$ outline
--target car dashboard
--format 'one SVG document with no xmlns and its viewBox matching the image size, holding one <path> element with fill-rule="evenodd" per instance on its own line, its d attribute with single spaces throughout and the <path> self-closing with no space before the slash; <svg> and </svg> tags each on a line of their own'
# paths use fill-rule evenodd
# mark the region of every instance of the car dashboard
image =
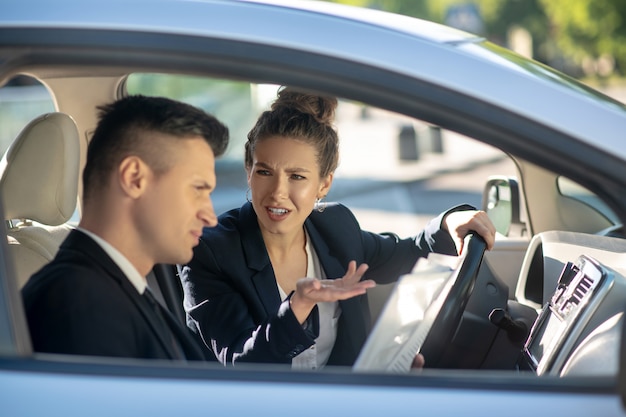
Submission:
<svg viewBox="0 0 626 417">
<path fill-rule="evenodd" d="M 623 268 L 626 263 L 626 240 L 610 237 L 578 233 L 553 231 L 539 234 L 532 239 L 523 262 L 516 293 L 517 302 L 537 308 L 539 313 L 524 344 L 517 366 L 521 370 L 528 370 L 541 375 L 593 375 L 612 376 L 618 374 L 623 312 L 626 304 L 626 272 Z"/>
</svg>

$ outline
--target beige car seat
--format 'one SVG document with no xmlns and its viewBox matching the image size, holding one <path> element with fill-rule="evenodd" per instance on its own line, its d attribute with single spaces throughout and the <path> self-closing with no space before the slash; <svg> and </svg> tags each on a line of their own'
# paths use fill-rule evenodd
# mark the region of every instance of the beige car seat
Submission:
<svg viewBox="0 0 626 417">
<path fill-rule="evenodd" d="M 33 273 L 53 259 L 61 243 L 73 227 L 68 223 L 76 208 L 78 192 L 79 156 L 79 137 L 76 125 L 71 117 L 63 113 L 49 113 L 37 117 L 26 126 L 5 153 L 0 163 L 0 196 L 5 205 L 5 213 L 9 243 L 9 252 L 13 259 L 18 281 L 18 288 L 22 287 Z"/>
</svg>

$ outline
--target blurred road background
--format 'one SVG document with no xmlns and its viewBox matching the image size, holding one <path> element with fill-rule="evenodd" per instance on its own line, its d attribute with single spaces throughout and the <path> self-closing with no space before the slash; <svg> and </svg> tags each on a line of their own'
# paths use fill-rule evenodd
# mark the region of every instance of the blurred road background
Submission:
<svg viewBox="0 0 626 417">
<path fill-rule="evenodd" d="M 498 150 L 450 132 L 441 132 L 429 126 L 417 123 L 411 119 L 381 110 L 368 109 L 367 117 L 363 118 L 363 109 L 359 105 L 341 102 L 337 116 L 337 125 L 341 142 L 341 159 L 328 200 L 343 203 L 355 211 L 363 227 L 372 231 L 392 231 L 403 235 L 417 232 L 433 216 L 453 205 L 468 203 L 480 208 L 482 188 L 487 177 L 495 172 L 507 175 L 514 175 L 512 163 Z M 218 187 L 212 196 L 218 213 L 240 205 L 245 201 L 246 179 L 242 161 L 235 159 L 218 160 Z M 407 145 L 402 145 L 401 133 L 408 125 L 413 128 L 415 146 L 406 158 Z M 433 140 L 440 145 L 433 150 Z"/>
</svg>

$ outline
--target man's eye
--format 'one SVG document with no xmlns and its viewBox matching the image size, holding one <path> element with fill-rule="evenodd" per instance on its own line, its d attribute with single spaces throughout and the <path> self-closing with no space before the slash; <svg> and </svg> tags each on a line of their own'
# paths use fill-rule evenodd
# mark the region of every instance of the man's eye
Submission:
<svg viewBox="0 0 626 417">
<path fill-rule="evenodd" d="M 202 185 L 196 185 L 198 186 L 194 186 L 194 191 L 195 189 L 196 194 L 201 195 L 207 194 L 209 192 L 209 188 L 206 187 L 208 186 Z"/>
<path fill-rule="evenodd" d="M 257 170 L 257 174 L 259 175 L 266 176 L 270 175 L 269 171 L 267 170 Z"/>
</svg>

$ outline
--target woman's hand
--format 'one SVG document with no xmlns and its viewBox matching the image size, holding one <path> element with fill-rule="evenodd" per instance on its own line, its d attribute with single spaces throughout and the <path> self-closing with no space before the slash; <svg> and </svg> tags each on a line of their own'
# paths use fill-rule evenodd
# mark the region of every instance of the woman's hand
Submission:
<svg viewBox="0 0 626 417">
<path fill-rule="evenodd" d="M 290 299 L 291 309 L 300 323 L 304 322 L 314 307 L 319 302 L 332 302 L 351 298 L 365 293 L 367 289 L 372 288 L 376 285 L 374 281 L 370 280 L 360 280 L 368 268 L 368 264 L 362 264 L 357 268 L 355 261 L 351 261 L 348 266 L 347 272 L 342 278 L 321 280 L 309 277 L 302 278 L 297 282 L 295 292 Z"/>
<path fill-rule="evenodd" d="M 468 210 L 466 211 L 457 211 L 447 214 L 444 218 L 443 223 L 443 227 L 448 231 L 455 243 L 459 254 L 463 252 L 464 237 L 472 230 L 482 236 L 486 243 L 488 251 L 494 247 L 496 229 L 485 211 Z"/>
<path fill-rule="evenodd" d="M 411 366 L 411 370 L 420 370 L 424 368 L 425 364 L 425 360 L 424 356 L 420 353 L 418 353 L 414 358 L 412 363 Z"/>
</svg>

